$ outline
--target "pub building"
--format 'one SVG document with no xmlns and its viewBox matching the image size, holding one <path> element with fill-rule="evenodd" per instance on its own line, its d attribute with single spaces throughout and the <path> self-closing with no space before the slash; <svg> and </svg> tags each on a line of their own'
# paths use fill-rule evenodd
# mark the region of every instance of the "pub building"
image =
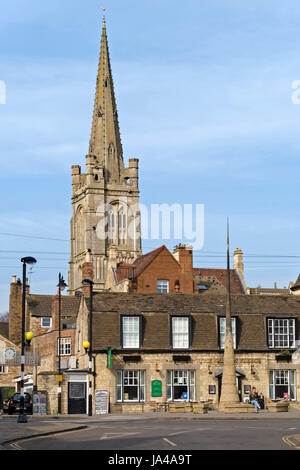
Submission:
<svg viewBox="0 0 300 470">
<path fill-rule="evenodd" d="M 206 294 L 201 297 L 189 294 L 97 293 L 93 297 L 92 333 L 93 355 L 92 386 L 93 400 L 97 391 L 106 391 L 109 401 L 109 412 L 144 412 L 154 409 L 170 409 L 169 404 L 209 402 L 211 408 L 217 410 L 222 384 L 223 351 L 225 338 L 225 318 L 226 296 Z M 236 382 L 241 402 L 247 402 L 251 386 L 255 386 L 258 392 L 262 392 L 267 402 L 289 398 L 291 408 L 299 408 L 300 392 L 300 367 L 298 354 L 300 302 L 296 296 L 263 296 L 231 295 L 232 327 L 235 354 Z M 69 407 L 69 413 L 86 412 L 88 389 L 88 355 L 80 343 L 88 337 L 89 298 L 83 296 L 77 317 L 75 338 L 77 355 L 77 368 L 82 384 L 81 404 L 78 396 Z M 76 376 L 76 369 L 65 373 Z M 66 401 L 70 402 L 70 395 Z"/>
</svg>

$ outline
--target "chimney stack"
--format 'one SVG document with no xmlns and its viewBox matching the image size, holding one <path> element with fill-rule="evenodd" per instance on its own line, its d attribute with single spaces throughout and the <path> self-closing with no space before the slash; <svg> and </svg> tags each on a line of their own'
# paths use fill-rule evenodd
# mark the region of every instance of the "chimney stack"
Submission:
<svg viewBox="0 0 300 470">
<path fill-rule="evenodd" d="M 244 270 L 243 255 L 243 251 L 239 248 L 237 248 L 234 252 L 234 264 L 233 269 L 234 269 L 238 272 L 243 283 L 245 288 L 246 288 L 245 278 L 244 277 Z"/>
<path fill-rule="evenodd" d="M 93 281 L 93 263 L 91 257 L 91 251 L 92 250 L 88 249 L 86 251 L 85 260 L 81 267 L 81 271 L 82 275 L 81 276 L 82 280 L 87 279 Z M 86 298 L 90 296 L 90 289 L 88 285 L 84 285 L 86 286 L 82 286 L 82 290 L 83 294 Z"/>
<path fill-rule="evenodd" d="M 181 271 L 180 288 L 183 292 L 188 293 L 193 293 L 194 286 L 193 277 L 193 249 L 192 245 L 179 244 L 175 247 L 173 251 L 173 255 L 181 267 Z"/>
<path fill-rule="evenodd" d="M 19 278 L 17 280 L 14 274 L 12 283 L 10 285 L 9 310 L 9 340 L 15 344 L 20 344 L 21 342 L 22 313 L 22 284 Z"/>
</svg>

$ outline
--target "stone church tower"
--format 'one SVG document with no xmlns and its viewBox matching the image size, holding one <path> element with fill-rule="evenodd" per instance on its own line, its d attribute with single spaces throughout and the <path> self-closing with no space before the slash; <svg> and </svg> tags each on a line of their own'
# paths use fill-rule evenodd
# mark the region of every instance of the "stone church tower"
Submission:
<svg viewBox="0 0 300 470">
<path fill-rule="evenodd" d="M 87 250 L 90 250 L 93 269 L 94 291 L 100 291 L 104 289 L 107 275 L 107 267 L 109 259 L 109 253 L 113 251 L 117 262 L 131 263 L 137 256 L 141 255 L 140 218 L 139 205 L 138 170 L 138 159 L 129 159 L 129 167 L 124 166 L 123 155 L 109 54 L 106 31 L 105 19 L 103 23 L 100 56 L 99 62 L 89 151 L 86 157 L 86 174 L 81 173 L 81 166 L 72 166 L 72 207 L 71 230 L 71 254 L 69 274 L 69 293 L 73 294 L 82 287 L 82 268 Z"/>
</svg>

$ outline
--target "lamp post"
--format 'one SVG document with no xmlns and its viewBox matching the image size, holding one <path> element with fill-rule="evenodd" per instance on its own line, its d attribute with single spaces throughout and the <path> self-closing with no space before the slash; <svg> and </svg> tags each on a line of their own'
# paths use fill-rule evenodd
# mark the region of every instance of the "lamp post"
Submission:
<svg viewBox="0 0 300 470">
<path fill-rule="evenodd" d="M 18 423 L 27 423 L 27 417 L 24 411 L 25 400 L 24 387 L 24 378 L 25 356 L 25 320 L 26 298 L 26 266 L 27 264 L 31 265 L 37 262 L 35 258 L 31 257 L 25 257 L 20 260 L 23 264 L 23 276 L 22 283 L 23 281 L 22 290 L 22 316 L 21 339 L 21 379 L 20 386 L 21 390 L 20 399 L 20 412 L 18 418 Z"/>
<path fill-rule="evenodd" d="M 60 377 L 61 373 L 61 293 L 67 286 L 60 272 L 59 275 L 59 281 L 57 287 L 58 287 L 59 295 L 59 310 L 58 314 L 59 326 L 58 347 L 58 374 Z M 59 383 L 58 390 L 58 414 L 61 414 L 61 383 Z"/>
<path fill-rule="evenodd" d="M 83 285 L 89 285 L 90 292 L 89 295 L 90 300 L 89 311 L 89 341 L 84 343 L 86 347 L 88 344 L 89 364 L 89 390 L 88 411 L 88 415 L 92 417 L 92 327 L 93 305 L 93 281 L 89 279 L 84 279 L 82 282 Z"/>
</svg>

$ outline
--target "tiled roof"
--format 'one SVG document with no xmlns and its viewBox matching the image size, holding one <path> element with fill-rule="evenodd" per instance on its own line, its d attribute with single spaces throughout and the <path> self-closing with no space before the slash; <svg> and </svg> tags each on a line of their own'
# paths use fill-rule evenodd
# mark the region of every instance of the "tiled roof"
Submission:
<svg viewBox="0 0 300 470">
<path fill-rule="evenodd" d="M 99 293 L 94 296 L 93 333 L 94 348 L 100 350 L 106 346 L 120 348 L 120 315 L 143 314 L 143 342 L 142 349 L 156 349 L 161 350 L 170 349 L 169 328 L 169 315 L 176 314 L 187 314 L 193 316 L 193 349 L 208 351 L 219 351 L 218 340 L 218 316 L 225 316 L 226 302 L 226 295 L 217 295 L 169 294 L 117 293 Z M 232 295 L 232 315 L 237 316 L 238 344 L 238 350 L 259 350 L 264 351 L 268 350 L 266 342 L 266 316 L 295 317 L 300 317 L 300 299 L 294 296 L 244 295 Z M 295 339 L 299 339 L 299 328 Z"/>
<path fill-rule="evenodd" d="M 125 264 L 123 263 L 118 266 L 116 270 L 116 274 L 118 282 L 129 277 L 137 277 L 156 257 L 165 247 L 163 244 L 162 246 L 146 254 L 139 257 L 131 264 Z"/>
<path fill-rule="evenodd" d="M 56 296 L 52 295 L 36 295 L 30 294 L 27 299 L 27 302 L 33 316 L 43 317 L 42 316 L 48 317 L 52 316 L 52 299 Z M 67 316 L 72 316 L 76 317 L 77 315 L 80 303 L 80 298 L 74 296 L 62 295 L 62 313 Z"/>
<path fill-rule="evenodd" d="M 194 276 L 209 278 L 213 279 L 216 278 L 227 290 L 227 270 L 225 269 L 207 268 L 203 268 L 194 268 L 193 273 L 194 271 Z M 230 278 L 231 290 L 232 294 L 244 294 L 245 292 L 240 278 L 238 274 L 235 269 L 230 269 Z"/>
</svg>

